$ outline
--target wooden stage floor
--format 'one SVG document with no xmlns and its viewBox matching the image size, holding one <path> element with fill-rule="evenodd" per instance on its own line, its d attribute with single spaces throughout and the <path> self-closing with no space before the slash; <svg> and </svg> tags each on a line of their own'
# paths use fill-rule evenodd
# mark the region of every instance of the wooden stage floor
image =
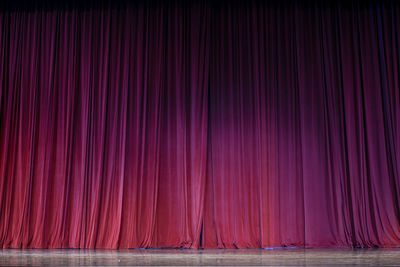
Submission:
<svg viewBox="0 0 400 267">
<path fill-rule="evenodd" d="M 272 250 L 258 249 L 202 249 L 198 250 L 184 249 L 158 249 L 102 250 L 84 250 L 74 249 L 40 250 L 34 249 L 30 250 L 6 249 L 0 251 L 0 266 L 400 266 L 400 249 L 276 249 Z"/>
</svg>

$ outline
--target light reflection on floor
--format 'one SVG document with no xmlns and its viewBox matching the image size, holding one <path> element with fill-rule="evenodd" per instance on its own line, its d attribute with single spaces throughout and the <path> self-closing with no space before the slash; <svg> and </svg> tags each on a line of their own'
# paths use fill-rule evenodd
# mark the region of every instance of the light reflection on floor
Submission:
<svg viewBox="0 0 400 267">
<path fill-rule="evenodd" d="M 202 249 L 198 250 L 184 249 L 158 249 L 102 250 L 63 249 L 53 250 L 26 250 L 12 249 L 0 250 L 0 266 L 197 266 L 287 266 L 400 266 L 400 249 L 291 249 Z"/>
</svg>

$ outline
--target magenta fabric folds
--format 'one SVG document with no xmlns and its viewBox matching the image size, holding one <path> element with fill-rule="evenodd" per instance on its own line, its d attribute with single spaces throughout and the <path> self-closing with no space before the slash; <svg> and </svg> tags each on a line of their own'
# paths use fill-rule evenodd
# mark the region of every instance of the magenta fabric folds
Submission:
<svg viewBox="0 0 400 267">
<path fill-rule="evenodd" d="M 307 247 L 400 246 L 400 100 L 399 75 L 400 53 L 400 8 L 398 4 L 385 2 L 357 3 L 266 3 L 256 1 L 245 3 L 187 3 L 127 4 L 113 6 L 71 7 L 0 10 L 0 245 L 4 248 L 127 248 L 160 247 L 208 248 Z"/>
</svg>

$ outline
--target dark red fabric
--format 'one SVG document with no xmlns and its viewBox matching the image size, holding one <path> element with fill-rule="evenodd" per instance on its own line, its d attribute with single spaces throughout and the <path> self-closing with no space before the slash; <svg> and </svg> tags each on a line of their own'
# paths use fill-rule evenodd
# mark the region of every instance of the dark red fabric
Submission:
<svg viewBox="0 0 400 267">
<path fill-rule="evenodd" d="M 4 248 L 61 248 L 216 247 L 297 247 L 400 246 L 400 5 L 395 3 L 344 4 L 339 2 L 326 4 L 256 3 L 163 3 L 65 8 L 0 10 L 0 245 Z"/>
</svg>

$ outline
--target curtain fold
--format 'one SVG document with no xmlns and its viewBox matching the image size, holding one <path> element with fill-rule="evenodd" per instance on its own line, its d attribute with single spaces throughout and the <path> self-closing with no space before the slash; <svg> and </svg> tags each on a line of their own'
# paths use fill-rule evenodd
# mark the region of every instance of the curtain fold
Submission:
<svg viewBox="0 0 400 267">
<path fill-rule="evenodd" d="M 0 245 L 4 248 L 133 248 L 166 247 L 199 248 L 314 247 L 400 247 L 400 94 L 399 79 L 400 49 L 400 5 L 395 2 L 344 3 L 249 2 L 208 2 L 182 3 L 173 1 L 161 3 L 131 3 L 77 7 L 1 9 L 0 16 Z"/>
</svg>

